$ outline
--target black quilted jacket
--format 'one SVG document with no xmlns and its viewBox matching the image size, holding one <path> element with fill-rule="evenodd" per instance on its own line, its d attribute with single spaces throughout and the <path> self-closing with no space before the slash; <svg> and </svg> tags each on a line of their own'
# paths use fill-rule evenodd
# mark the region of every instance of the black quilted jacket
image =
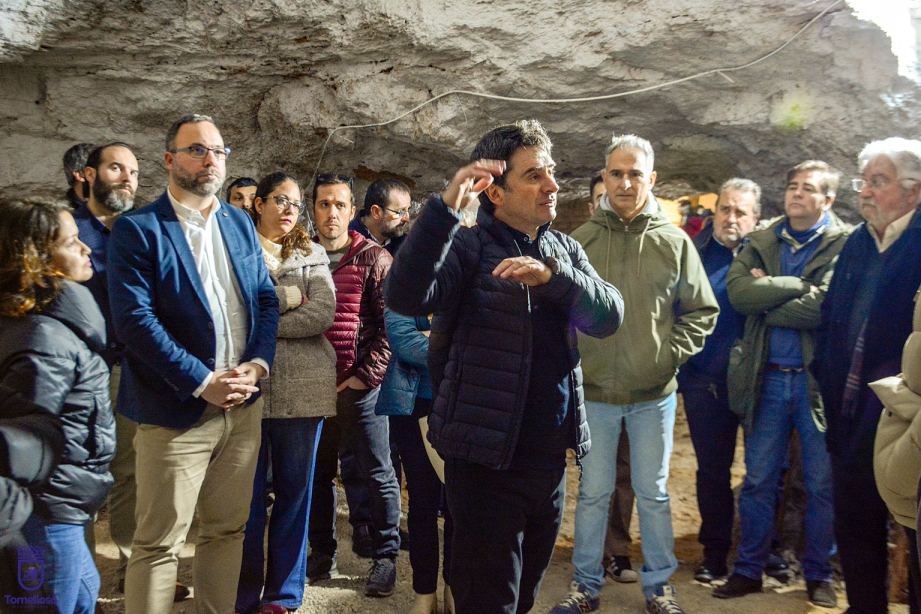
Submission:
<svg viewBox="0 0 921 614">
<path fill-rule="evenodd" d="M 518 439 L 529 384 L 531 356 L 541 348 L 533 348 L 530 311 L 532 293 L 562 305 L 571 314 L 567 337 L 575 366 L 571 372 L 572 400 L 577 416 L 571 446 L 581 458 L 590 448 L 575 330 L 600 338 L 615 333 L 623 318 L 623 302 L 619 291 L 596 274 L 578 243 L 562 233 L 542 228 L 538 240 L 542 257 L 556 259 L 559 270 L 546 285 L 533 288 L 491 276 L 492 271 L 503 259 L 520 255 L 511 234 L 481 207 L 476 228 L 461 228 L 459 219 L 437 195 L 430 200 L 398 253 L 384 287 L 388 307 L 406 315 L 436 314 L 430 341 L 429 362 L 436 396 L 429 422 L 429 438 L 441 456 L 457 458 L 504 470 L 511 462 Z"/>
<path fill-rule="evenodd" d="M 58 463 L 47 482 L 30 484 L 36 514 L 51 523 L 84 524 L 102 505 L 113 481 L 108 467 L 115 450 L 115 430 L 108 389 L 109 369 L 99 352 L 105 348 L 105 327 L 102 314 L 88 289 L 68 281 L 61 294 L 44 313 L 32 313 L 16 318 L 0 318 L 0 417 L 7 418 L 32 414 L 47 414 L 57 418 L 63 431 L 64 449 Z"/>
</svg>

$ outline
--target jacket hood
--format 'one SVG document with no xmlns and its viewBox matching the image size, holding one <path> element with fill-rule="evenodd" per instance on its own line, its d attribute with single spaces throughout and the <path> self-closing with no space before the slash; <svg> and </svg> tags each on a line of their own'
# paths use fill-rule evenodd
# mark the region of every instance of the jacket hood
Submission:
<svg viewBox="0 0 921 614">
<path fill-rule="evenodd" d="M 98 353 L 104 350 L 106 346 L 106 331 L 104 318 L 94 298 L 87 288 L 73 281 L 65 281 L 61 291 L 57 297 L 41 314 L 55 319 L 69 327 L 93 351 Z"/>
<path fill-rule="evenodd" d="M 603 271 L 607 279 L 610 274 L 610 250 L 612 238 L 612 233 L 631 234 L 640 234 L 638 246 L 638 256 L 636 260 L 636 274 L 641 275 L 643 249 L 647 232 L 666 226 L 672 226 L 671 222 L 663 215 L 661 207 L 654 195 L 650 193 L 645 208 L 631 220 L 627 223 L 609 208 L 600 207 L 590 219 L 588 223 L 596 231 L 603 230 L 607 240 L 607 247 Z M 607 195 L 603 195 L 603 199 L 607 200 Z"/>
</svg>

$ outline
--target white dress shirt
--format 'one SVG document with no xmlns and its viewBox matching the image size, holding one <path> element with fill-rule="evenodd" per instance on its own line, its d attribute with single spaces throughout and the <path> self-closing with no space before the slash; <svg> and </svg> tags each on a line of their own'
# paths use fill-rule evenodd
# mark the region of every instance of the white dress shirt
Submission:
<svg viewBox="0 0 921 614">
<path fill-rule="evenodd" d="M 209 208 L 201 212 L 182 205 L 167 188 L 168 197 L 177 216 L 193 256 L 207 300 L 214 326 L 215 344 L 215 372 L 229 370 L 239 365 L 240 352 L 245 349 L 248 332 L 249 316 L 231 266 L 228 253 L 216 217 L 221 205 L 215 196 Z M 198 398 L 215 375 L 213 371 L 202 382 L 192 395 Z M 253 362 L 263 367 L 268 375 L 268 366 L 263 359 L 253 358 Z"/>
</svg>

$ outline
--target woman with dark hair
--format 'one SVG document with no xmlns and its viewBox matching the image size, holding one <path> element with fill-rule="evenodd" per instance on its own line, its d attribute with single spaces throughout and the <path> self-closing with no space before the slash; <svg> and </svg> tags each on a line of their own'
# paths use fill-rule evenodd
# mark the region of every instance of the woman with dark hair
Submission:
<svg viewBox="0 0 921 614">
<path fill-rule="evenodd" d="M 35 414 L 51 415 L 61 424 L 65 448 L 47 482 L 33 483 L 29 488 L 35 508 L 21 530 L 30 548 L 19 550 L 20 582 L 34 582 L 36 589 L 44 585 L 52 597 L 42 605 L 59 612 L 93 613 L 101 582 L 84 537 L 84 526 L 103 503 L 113 481 L 108 469 L 115 447 L 114 419 L 110 408 L 107 365 L 99 353 L 105 348 L 105 327 L 102 314 L 89 291 L 80 284 L 94 275 L 89 259 L 90 249 L 79 240 L 76 224 L 66 205 L 46 202 L 1 201 L 0 206 L 0 402 L 0 418 L 12 418 Z"/>
<path fill-rule="evenodd" d="M 255 475 L 250 517 L 246 525 L 242 564 L 236 603 L 237 613 L 280 613 L 297 610 L 302 603 L 307 565 L 307 529 L 315 455 L 325 416 L 336 415 L 335 351 L 322 333 L 332 324 L 335 310 L 335 292 L 325 251 L 314 243 L 298 220 L 305 207 L 296 180 L 283 173 L 273 173 L 259 181 L 252 211 L 267 268 L 275 284 L 281 312 L 275 358 L 269 381 L 263 384 L 262 394 L 265 401 L 262 425 L 262 441 Z M 275 497 L 268 529 L 268 559 L 266 568 L 263 546 L 266 517 L 265 495 L 268 467 L 272 467 L 272 488 Z"/>
</svg>

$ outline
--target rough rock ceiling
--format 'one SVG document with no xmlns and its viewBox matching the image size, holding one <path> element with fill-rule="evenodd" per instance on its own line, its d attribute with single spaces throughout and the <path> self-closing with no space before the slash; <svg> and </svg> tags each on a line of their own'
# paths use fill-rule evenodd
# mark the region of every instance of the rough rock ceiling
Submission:
<svg viewBox="0 0 921 614">
<path fill-rule="evenodd" d="M 0 188 L 61 189 L 60 156 L 73 142 L 124 140 L 134 145 L 142 162 L 141 196 L 153 197 L 163 188 L 162 138 L 171 120 L 193 110 L 214 116 L 233 151 L 227 174 L 257 176 L 280 167 L 306 179 L 313 174 L 322 145 L 332 126 L 383 122 L 444 91 L 462 89 L 528 98 L 567 98 L 616 93 L 667 81 L 714 68 L 745 64 L 779 46 L 834 0 L 619 0 L 560 0 L 447 2 L 439 0 L 88 1 L 0 0 Z M 501 102 L 459 95 L 446 97 L 386 127 L 336 132 L 328 145 L 321 168 L 352 172 L 367 180 L 383 173 L 407 178 L 419 194 L 439 188 L 489 127 L 524 117 L 539 117 L 551 134 L 565 201 L 585 197 L 588 175 L 602 165 L 604 147 L 612 131 L 637 133 L 651 139 L 657 152 L 658 193 L 673 196 L 689 190 L 713 190 L 729 175 L 749 176 L 763 184 L 768 204 L 778 200 L 786 167 L 805 158 L 819 157 L 852 174 L 856 152 L 869 139 L 894 135 L 921 137 L 919 86 L 899 76 L 888 38 L 874 25 L 857 20 L 842 1 L 781 52 L 727 80 L 717 74 L 650 92 L 606 101 L 543 105 Z M 853 196 L 842 191 L 839 201 L 852 202 Z"/>
</svg>

